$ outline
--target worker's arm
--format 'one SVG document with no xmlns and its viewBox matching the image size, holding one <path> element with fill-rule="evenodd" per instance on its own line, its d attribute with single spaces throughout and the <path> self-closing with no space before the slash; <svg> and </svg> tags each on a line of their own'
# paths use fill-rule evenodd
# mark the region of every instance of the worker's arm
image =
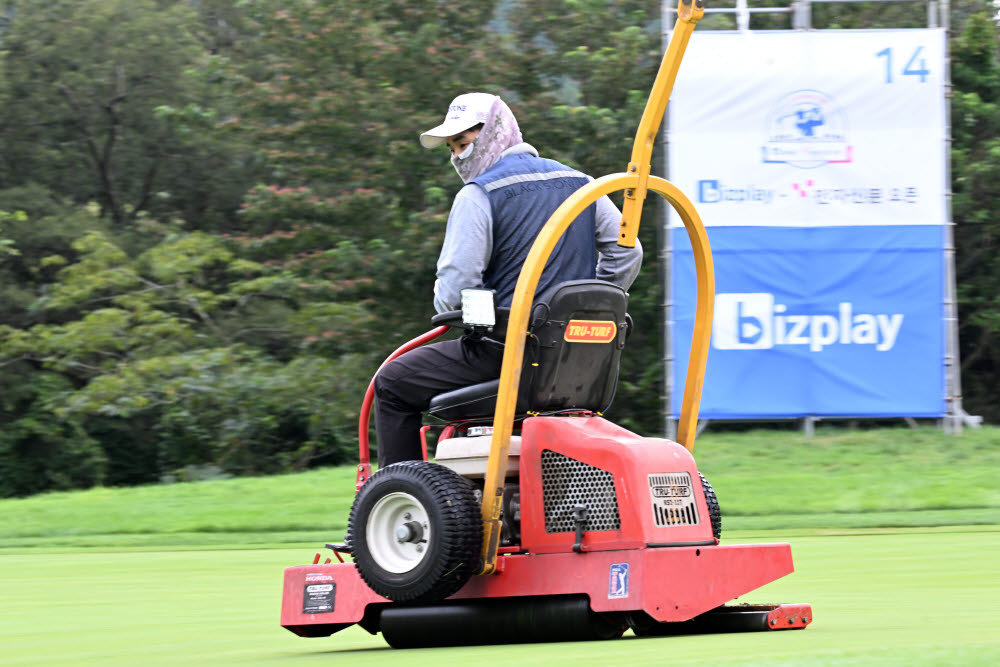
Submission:
<svg viewBox="0 0 1000 667">
<path fill-rule="evenodd" d="M 481 287 L 484 273 L 492 254 L 492 216 L 488 197 L 479 185 L 470 184 L 462 188 L 456 196 L 450 212 L 444 241 L 437 265 L 437 277 L 434 288 L 434 307 L 440 313 L 461 309 L 461 289 Z"/>
<path fill-rule="evenodd" d="M 614 283 L 628 290 L 637 276 L 642 262 L 642 245 L 637 241 L 634 248 L 621 247 L 617 243 L 620 230 L 621 213 L 608 196 L 604 196 L 596 201 L 596 238 L 598 255 L 596 278 Z"/>
</svg>

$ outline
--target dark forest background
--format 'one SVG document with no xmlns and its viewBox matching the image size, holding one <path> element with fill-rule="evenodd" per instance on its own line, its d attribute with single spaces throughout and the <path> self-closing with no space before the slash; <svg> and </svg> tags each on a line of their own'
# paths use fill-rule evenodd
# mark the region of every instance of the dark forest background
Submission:
<svg viewBox="0 0 1000 667">
<path fill-rule="evenodd" d="M 0 9 L 0 497 L 96 485 L 136 484 L 212 474 L 265 474 L 355 461 L 357 408 L 374 368 L 396 345 L 429 328 L 434 267 L 451 198 L 460 184 L 443 153 L 420 149 L 416 135 L 439 122 L 450 98 L 473 89 L 501 93 L 518 116 L 525 138 L 544 154 L 595 175 L 622 172 L 661 56 L 660 1 L 566 0 L 424 0 L 8 0 Z M 962 0 L 951 6 L 952 168 L 963 384 L 967 411 L 1000 423 L 1000 251 L 1000 68 L 995 10 L 989 1 Z M 645 224 L 640 235 L 647 250 L 643 271 L 632 289 L 631 312 L 637 323 L 612 418 L 632 431 L 662 432 L 661 283 L 655 224 Z M 923 27 L 927 20 L 923 3 L 814 5 L 813 22 L 820 27 Z M 732 27 L 732 16 L 708 15 L 697 30 Z M 787 16 L 756 16 L 751 27 L 787 27 Z"/>
</svg>

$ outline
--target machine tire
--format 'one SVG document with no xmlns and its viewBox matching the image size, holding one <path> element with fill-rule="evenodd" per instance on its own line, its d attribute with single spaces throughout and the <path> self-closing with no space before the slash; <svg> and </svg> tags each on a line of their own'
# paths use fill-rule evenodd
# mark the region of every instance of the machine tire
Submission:
<svg viewBox="0 0 1000 667">
<path fill-rule="evenodd" d="M 422 603 L 439 601 L 457 592 L 478 568 L 482 541 L 481 511 L 468 481 L 444 466 L 423 461 L 407 461 L 388 466 L 378 471 L 362 486 L 353 503 L 348 526 L 347 537 L 359 574 L 374 592 L 396 602 Z"/>
<path fill-rule="evenodd" d="M 716 540 L 720 540 L 722 532 L 722 521 L 719 503 L 713 488 L 702 473 L 699 472 L 703 488 L 705 498 L 708 508 L 711 522 L 713 535 Z"/>
</svg>

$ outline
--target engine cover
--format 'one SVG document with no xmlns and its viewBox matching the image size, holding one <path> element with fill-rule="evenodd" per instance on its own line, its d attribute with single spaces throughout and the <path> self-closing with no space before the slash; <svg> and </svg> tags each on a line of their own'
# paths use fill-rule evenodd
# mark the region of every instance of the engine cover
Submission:
<svg viewBox="0 0 1000 667">
<path fill-rule="evenodd" d="M 716 545 L 712 532 L 711 520 L 695 461 L 686 448 L 671 440 L 642 437 L 599 417 L 534 417 L 524 420 L 521 437 L 520 472 L 522 546 L 532 553 L 550 553 L 577 550 L 592 551 L 665 546 Z M 584 533 L 579 541 L 578 528 Z"/>
</svg>

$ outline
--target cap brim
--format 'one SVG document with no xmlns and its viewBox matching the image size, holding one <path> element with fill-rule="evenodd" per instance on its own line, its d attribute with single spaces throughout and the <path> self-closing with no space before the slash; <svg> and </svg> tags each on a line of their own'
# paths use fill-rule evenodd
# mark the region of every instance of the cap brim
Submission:
<svg viewBox="0 0 1000 667">
<path fill-rule="evenodd" d="M 430 132 L 434 132 L 434 130 L 420 135 L 420 142 L 423 147 L 428 148 L 434 148 L 444 143 L 447 137 L 442 137 L 430 134 Z"/>
<path fill-rule="evenodd" d="M 429 130 L 420 135 L 420 142 L 423 147 L 428 148 L 433 148 L 442 145 L 448 138 L 461 133 L 475 126 L 477 123 L 470 124 L 466 121 L 460 122 L 447 122 Z"/>
</svg>

